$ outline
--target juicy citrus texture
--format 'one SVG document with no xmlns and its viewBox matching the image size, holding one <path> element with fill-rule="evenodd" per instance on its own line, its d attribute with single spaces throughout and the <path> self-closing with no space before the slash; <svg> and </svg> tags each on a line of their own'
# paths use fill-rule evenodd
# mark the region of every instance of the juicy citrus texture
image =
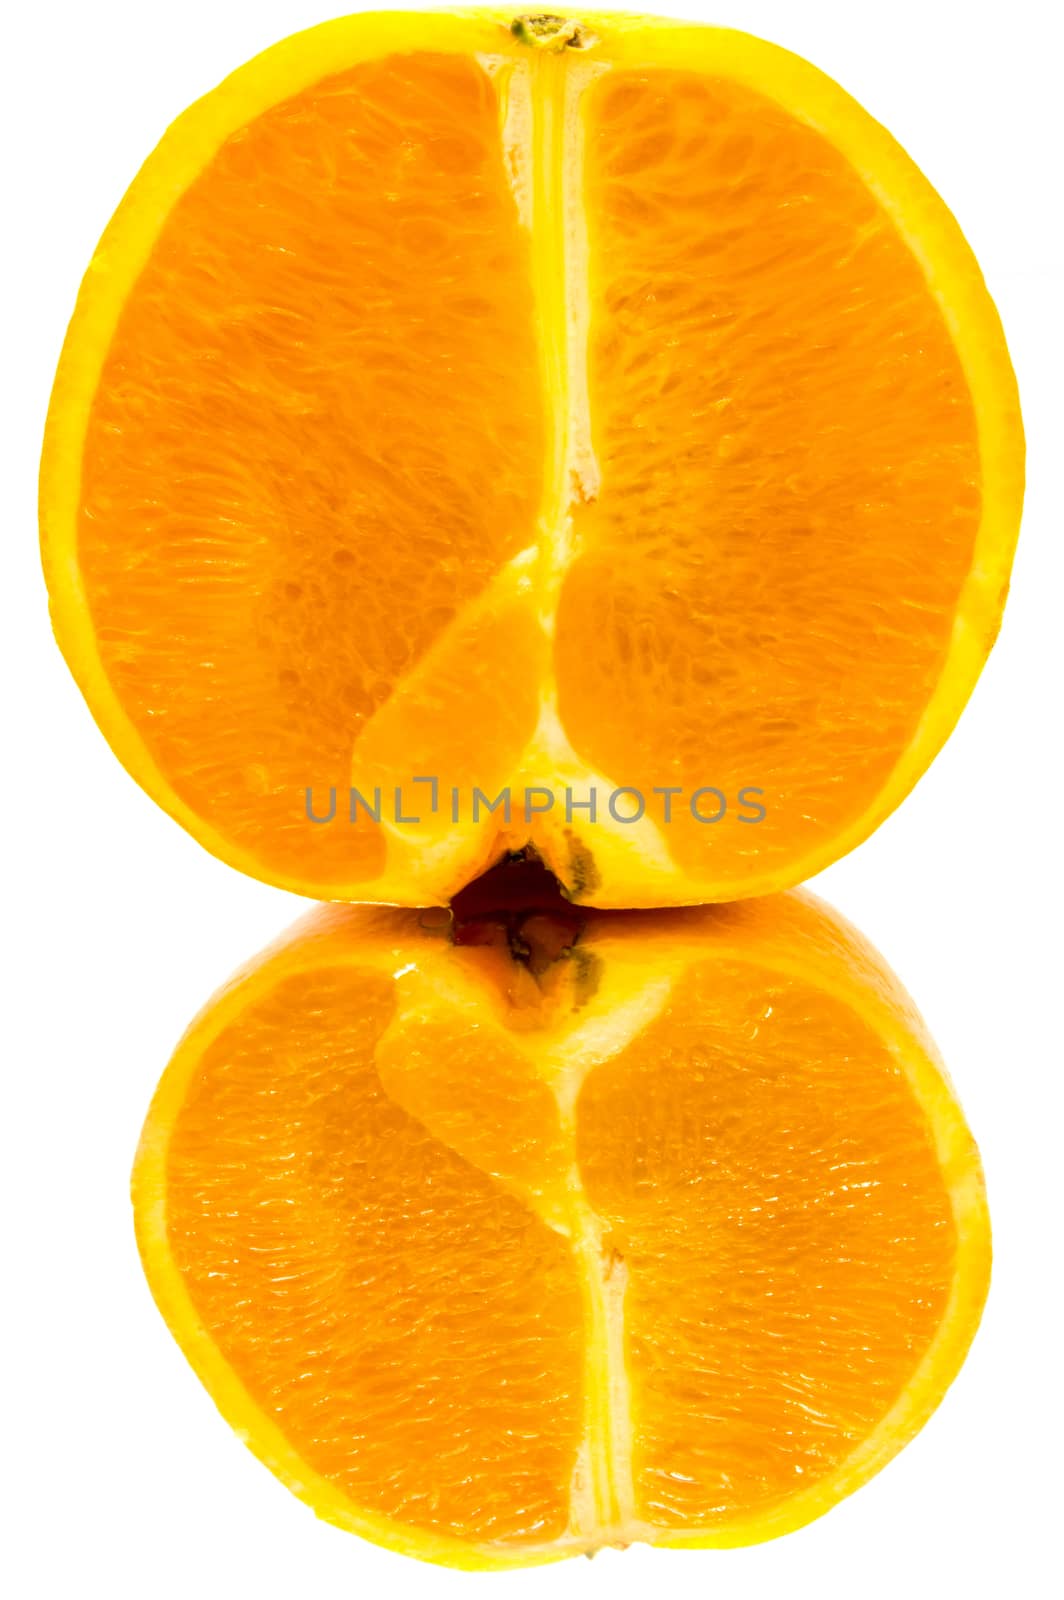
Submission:
<svg viewBox="0 0 1064 1600">
<path fill-rule="evenodd" d="M 755 834 L 758 871 L 782 870 L 826 832 L 836 835 L 875 800 L 914 730 L 943 661 L 979 527 L 981 492 L 976 417 L 957 351 L 912 251 L 853 168 L 817 131 L 779 114 L 761 94 L 684 72 L 618 72 L 601 79 L 589 98 L 587 176 L 597 313 L 591 323 L 590 392 L 602 478 L 598 498 L 575 512 L 576 557 L 561 591 L 557 637 L 559 708 L 574 745 L 592 765 L 644 790 L 698 772 L 712 752 L 712 782 L 728 796 L 759 785 L 766 813 Z M 715 869 L 727 891 L 741 891 L 750 863 L 679 805 L 668 837 L 672 856 L 696 875 Z"/>
<path fill-rule="evenodd" d="M 99 721 L 134 775 L 208 847 L 251 873 L 309 894 L 418 903 L 446 899 L 502 851 L 532 842 L 577 899 L 609 906 L 732 898 L 791 884 L 854 845 L 896 804 L 936 752 L 969 692 L 997 627 L 1018 519 L 1023 453 L 1014 384 L 996 316 L 953 218 L 881 128 L 810 66 L 742 34 L 610 15 L 575 25 L 472 14 L 345 18 L 275 47 L 177 122 L 128 194 L 87 276 L 57 379 L 41 480 L 45 554 L 58 637 Z M 622 784 L 641 790 L 646 815 L 632 824 L 608 815 L 607 795 Z M 473 787 L 492 800 L 511 784 L 514 806 L 473 816 Z M 550 812 L 524 809 L 527 785 L 553 793 Z M 379 815 L 348 821 L 351 784 Z M 439 780 L 433 807 L 415 775 Z"/>
<path fill-rule="evenodd" d="M 222 1410 L 255 1451 L 324 1517 L 420 1557 L 465 1565 L 516 1565 L 634 1541 L 731 1545 L 773 1536 L 818 1515 L 877 1470 L 919 1428 L 956 1372 L 980 1313 L 990 1258 L 979 1158 L 917 1015 L 881 960 L 828 909 L 800 894 L 730 909 L 574 916 L 557 905 L 442 914 L 322 908 L 224 990 L 193 1025 L 164 1076 L 148 1119 L 133 1183 L 144 1266 L 172 1330 Z"/>
<path fill-rule="evenodd" d="M 382 867 L 385 845 L 377 830 L 310 828 L 297 798 L 305 784 L 348 774 L 353 739 L 438 636 L 526 541 L 537 502 L 541 423 L 534 340 L 526 317 L 513 324 L 512 289 L 527 278 L 529 252 L 513 211 L 490 82 L 473 60 L 425 55 L 365 63 L 270 110 L 222 148 L 173 208 L 116 326 L 87 428 L 78 551 L 107 673 L 162 770 L 178 775 L 182 797 L 277 873 L 372 878 Z"/>
<path fill-rule="evenodd" d="M 671 997 L 669 1011 L 618 1057 L 591 1074 L 581 1097 L 576 1139 L 588 1196 L 630 1273 L 625 1319 L 632 1378 L 634 1500 L 644 1519 L 667 1527 L 726 1527 L 740 1515 L 754 1515 L 833 1474 L 902 1393 L 941 1321 L 953 1275 L 957 1241 L 949 1197 L 922 1109 L 895 1074 L 887 1047 L 850 1008 L 796 978 L 779 980 L 720 958 L 693 968 Z"/>
<path fill-rule="evenodd" d="M 393 1008 L 390 980 L 326 968 L 284 980 L 219 1036 L 205 1053 L 170 1137 L 167 1212 L 175 1264 L 219 1350 L 260 1406 L 276 1417 L 309 1466 L 338 1485 L 351 1502 L 419 1528 L 457 1533 L 476 1542 L 560 1535 L 565 1529 L 568 1478 L 579 1442 L 581 1377 L 581 1286 L 567 1242 L 390 1099 L 373 1060 Z"/>
</svg>

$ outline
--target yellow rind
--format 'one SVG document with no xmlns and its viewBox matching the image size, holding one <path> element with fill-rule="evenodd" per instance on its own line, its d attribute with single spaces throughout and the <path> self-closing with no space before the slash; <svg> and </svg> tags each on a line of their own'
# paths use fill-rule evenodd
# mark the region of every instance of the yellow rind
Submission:
<svg viewBox="0 0 1064 1600">
<path fill-rule="evenodd" d="M 639 912 L 589 923 L 586 945 L 601 959 L 608 982 L 611 965 L 633 971 L 633 957 L 646 978 L 675 979 L 693 962 L 720 953 L 773 976 L 790 976 L 814 985 L 849 1007 L 889 1046 L 926 1116 L 952 1206 L 958 1241 L 953 1284 L 938 1331 L 911 1381 L 887 1415 L 834 1475 L 774 1507 L 712 1531 L 657 1528 L 636 1518 L 628 1505 L 623 1517 L 612 1494 L 601 1526 L 548 1544 L 514 1547 L 476 1545 L 424 1531 L 355 1507 L 331 1482 L 309 1468 L 274 1421 L 253 1400 L 204 1327 L 171 1253 L 166 1219 L 168 1141 L 204 1051 L 241 1012 L 287 976 L 326 965 L 394 972 L 413 960 L 431 982 L 458 983 L 474 1005 L 476 980 L 455 973 L 459 952 L 451 949 L 444 930 L 424 931 L 415 912 L 319 908 L 246 967 L 200 1012 L 179 1045 L 158 1086 L 138 1149 L 132 1186 L 136 1231 L 147 1280 L 171 1332 L 222 1414 L 255 1455 L 319 1517 L 393 1550 L 443 1565 L 472 1569 L 504 1569 L 550 1562 L 608 1545 L 645 1541 L 656 1545 L 695 1548 L 745 1545 L 778 1537 L 813 1520 L 868 1481 L 911 1439 L 931 1414 L 959 1370 L 977 1326 L 990 1278 L 990 1232 L 980 1158 L 933 1044 L 909 996 L 875 950 L 833 910 L 805 892 L 733 906 L 647 915 Z M 603 1407 L 617 1404 L 625 1386 L 611 1380 L 609 1348 L 591 1348 L 589 1410 L 602 1438 L 626 1440 L 631 1418 L 603 1417 Z M 580 1014 L 559 1019 L 543 1052 L 563 1059 L 567 1034 L 579 1031 Z M 615 1363 L 618 1330 L 590 1317 L 591 1340 L 611 1341 Z M 502 1026 L 484 984 L 482 1022 Z"/>
<path fill-rule="evenodd" d="M 603 906 L 685 904 L 770 893 L 805 879 L 859 844 L 902 801 L 945 742 L 972 690 L 998 631 L 1018 529 L 1023 490 L 1023 435 L 1015 380 L 1000 323 L 975 260 L 947 206 L 889 134 L 835 83 L 799 57 L 747 34 L 635 15 L 581 12 L 580 19 L 596 37 L 592 50 L 576 57 L 613 66 L 657 66 L 709 71 L 749 85 L 819 131 L 850 161 L 913 250 L 942 308 L 971 391 L 981 454 L 982 521 L 941 672 L 909 744 L 876 797 L 860 816 L 799 860 L 728 887 L 650 862 L 637 882 L 602 828 L 595 835 L 600 882 L 583 897 Z M 128 771 L 154 799 L 210 852 L 250 875 L 303 895 L 416 904 L 449 899 L 469 876 L 524 840 L 486 832 L 480 842 L 462 838 L 452 863 L 423 871 L 416 852 L 393 846 L 381 877 L 347 884 L 318 884 L 264 867 L 254 854 L 229 840 L 177 796 L 118 699 L 100 657 L 77 555 L 80 466 L 91 405 L 121 309 L 175 202 L 229 136 L 269 107 L 326 76 L 385 54 L 420 49 L 517 59 L 528 49 L 510 34 L 511 9 L 373 13 L 328 22 L 283 41 L 245 65 L 175 121 L 137 176 L 104 234 L 81 287 L 57 374 L 46 429 L 40 484 L 42 550 L 57 640 L 101 730 Z M 568 843 L 549 827 L 539 842 L 562 881 L 568 881 Z M 588 851 L 578 823 L 569 832 Z"/>
</svg>

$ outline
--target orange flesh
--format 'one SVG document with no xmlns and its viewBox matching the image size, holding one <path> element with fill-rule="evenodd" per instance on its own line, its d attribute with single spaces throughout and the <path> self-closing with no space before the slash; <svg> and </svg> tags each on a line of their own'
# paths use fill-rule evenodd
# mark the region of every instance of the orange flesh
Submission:
<svg viewBox="0 0 1064 1600">
<path fill-rule="evenodd" d="M 473 1540 L 548 1540 L 565 1531 L 569 1481 L 579 1433 L 582 1343 L 580 1285 L 566 1242 L 475 1167 L 430 1135 L 382 1092 L 373 1054 L 392 1010 L 389 982 L 329 969 L 285 980 L 209 1048 L 172 1135 L 167 1199 L 171 1247 L 201 1318 L 253 1397 L 283 1429 L 310 1466 L 342 1487 L 355 1502 L 413 1525 L 456 1532 Z"/>
<path fill-rule="evenodd" d="M 88 419 L 76 553 L 104 671 L 166 785 L 247 864 L 306 892 L 424 901 L 459 888 L 470 866 L 429 867 L 411 828 L 408 878 L 388 880 L 391 840 L 365 816 L 346 826 L 346 786 L 385 798 L 418 771 L 491 796 L 510 780 L 559 787 L 554 747 L 533 742 L 542 709 L 554 705 L 577 767 L 598 782 L 638 786 L 660 820 L 656 787 L 714 785 L 729 802 L 720 826 L 693 821 L 683 799 L 662 835 L 677 875 L 650 899 L 721 897 L 798 878 L 803 861 L 865 815 L 911 740 L 941 672 L 981 515 L 981 474 L 973 403 L 943 317 L 915 255 L 860 177 L 825 137 L 747 87 L 685 71 L 612 67 L 580 90 L 584 132 L 581 203 L 590 259 L 559 291 L 587 307 L 588 437 L 599 479 L 572 477 L 571 536 L 549 522 L 553 413 L 535 265 L 544 219 L 525 227 L 530 154 L 504 142 L 500 85 L 469 56 L 417 52 L 360 64 L 282 102 L 228 139 L 173 207 L 120 316 Z M 545 850 L 579 897 L 595 898 L 595 828 L 581 842 L 584 876 Z M 519 813 L 508 837 L 491 821 L 479 865 L 533 834 Z M 743 827 L 736 797 L 744 786 L 760 790 L 765 820 Z M 605 903 L 646 902 L 636 862 Z M 322 815 L 336 785 L 338 824 L 313 827 L 304 813 L 308 786 Z"/>
<path fill-rule="evenodd" d="M 580 1166 L 586 1189 L 629 1273 L 626 1306 L 627 1351 L 631 1375 L 636 1505 L 648 1523 L 673 1527 L 722 1525 L 741 1512 L 761 1512 L 834 1471 L 882 1419 L 911 1378 L 940 1322 L 952 1279 L 956 1238 L 950 1205 L 924 1118 L 883 1043 L 846 1007 L 798 980 L 757 977 L 746 966 L 720 961 L 691 971 L 666 1014 L 620 1057 L 591 1074 L 578 1107 Z"/>
<path fill-rule="evenodd" d="M 304 816 L 304 788 L 346 783 L 357 736 L 399 682 L 503 562 L 528 543 L 539 494 L 542 412 L 532 325 L 514 309 L 527 299 L 528 249 L 503 166 L 495 98 L 488 78 L 471 59 L 423 54 L 361 65 L 278 106 L 230 140 L 176 205 L 128 302 L 110 350 L 86 438 L 79 554 L 106 669 L 150 751 L 181 798 L 278 873 L 301 872 L 326 881 L 371 878 L 381 869 L 384 843 L 372 827 L 311 827 Z M 512 759 L 532 730 L 521 728 Z"/>
<path fill-rule="evenodd" d="M 513 1035 L 482 1018 L 396 1007 L 390 978 L 331 963 L 325 947 L 318 966 L 261 990 L 201 1054 L 170 1132 L 164 1189 L 169 1246 L 203 1326 L 251 1395 L 309 1466 L 343 1489 L 354 1506 L 420 1528 L 497 1546 L 543 1545 L 580 1531 L 571 1489 L 580 1481 L 588 1386 L 603 1355 L 593 1347 L 585 1293 L 589 1265 L 570 1228 L 581 1205 L 593 1208 L 609 1273 L 626 1275 L 623 1308 L 628 1422 L 613 1429 L 614 1475 L 631 1490 L 611 1538 L 724 1527 L 771 1508 L 836 1471 L 903 1393 L 941 1322 L 955 1266 L 956 1226 L 926 1117 L 893 1053 L 851 1009 L 809 982 L 723 955 L 690 966 L 656 1019 L 585 1077 L 568 1150 L 538 1062 L 552 1047 L 550 1033 Z M 620 1455 L 629 1426 L 631 1464 Z"/>
<path fill-rule="evenodd" d="M 591 411 L 602 484 L 598 502 L 575 513 L 579 555 L 563 586 L 556 632 L 560 710 L 574 746 L 592 765 L 643 789 L 700 778 L 733 799 L 747 785 L 764 790 L 765 821 L 743 831 L 764 866 L 807 850 L 869 806 L 912 734 L 943 662 L 980 519 L 980 473 L 973 408 L 956 352 L 915 258 L 864 184 L 827 140 L 748 89 L 679 72 L 608 73 L 589 94 L 586 172 L 593 294 L 590 352 Z M 674 856 L 691 869 L 740 882 L 748 866 L 733 850 L 733 827 L 699 824 L 681 803 L 668 839 Z"/>
</svg>

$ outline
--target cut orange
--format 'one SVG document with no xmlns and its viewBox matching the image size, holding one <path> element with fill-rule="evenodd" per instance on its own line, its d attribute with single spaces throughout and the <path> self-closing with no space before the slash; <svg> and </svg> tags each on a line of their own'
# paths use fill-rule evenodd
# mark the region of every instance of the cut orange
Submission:
<svg viewBox="0 0 1064 1600">
<path fill-rule="evenodd" d="M 152 1289 L 172 1331 L 222 1412 L 260 1458 L 323 1517 L 399 1551 L 463 1567 L 519 1565 L 641 1540 L 676 1546 L 735 1545 L 773 1537 L 816 1517 L 875 1473 L 921 1427 L 957 1371 L 980 1315 L 989 1269 L 989 1234 L 978 1154 L 915 1008 L 877 954 L 831 910 L 802 893 L 730 907 L 653 913 L 579 911 L 558 897 L 515 897 L 481 884 L 450 913 L 321 907 L 219 993 L 186 1034 L 158 1088 L 133 1175 L 139 1243 Z"/>
<path fill-rule="evenodd" d="M 604 906 L 684 903 L 761 894 L 799 881 L 854 846 L 897 804 L 932 759 L 966 700 L 997 630 L 1020 512 L 1023 443 L 1013 376 L 995 311 L 953 217 L 890 137 L 832 82 L 792 55 L 739 33 L 611 14 L 568 19 L 471 12 L 356 16 L 295 36 L 244 67 L 174 124 L 133 185 L 93 258 L 68 335 L 49 416 L 42 480 L 44 547 L 57 636 L 97 720 L 133 776 L 211 851 L 255 876 L 319 898 L 442 902 L 505 850 L 534 845 L 575 899 Z"/>
</svg>

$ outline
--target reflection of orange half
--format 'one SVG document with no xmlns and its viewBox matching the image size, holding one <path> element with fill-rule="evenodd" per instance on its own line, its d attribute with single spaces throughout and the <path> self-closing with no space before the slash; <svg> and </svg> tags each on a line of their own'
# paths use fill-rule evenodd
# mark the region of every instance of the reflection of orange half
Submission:
<svg viewBox="0 0 1064 1600">
<path fill-rule="evenodd" d="M 361 16 L 323 25 L 260 56 L 178 120 L 145 166 L 100 244 L 71 324 L 50 412 L 41 487 L 45 558 L 59 641 L 105 733 L 136 778 L 209 849 L 252 874 L 311 895 L 424 901 L 445 898 L 502 850 L 533 842 L 577 897 L 610 905 L 739 897 L 795 882 L 856 844 L 894 807 L 933 757 L 967 697 L 998 626 L 1020 508 L 1022 444 L 1014 382 L 995 313 L 953 218 L 887 134 L 827 79 L 789 54 L 737 33 L 616 16 L 512 26 L 502 13 Z M 305 789 L 391 784 L 433 759 L 441 786 L 638 787 L 648 816 L 636 826 L 561 814 L 507 827 L 497 816 L 417 828 L 307 824 Z M 696 822 L 685 797 L 709 784 L 730 800 L 720 825 Z M 741 789 L 761 790 L 763 822 L 740 824 Z M 683 791 L 669 825 L 654 790 Z"/>
<path fill-rule="evenodd" d="M 149 1281 L 172 1331 L 223 1413 L 259 1456 L 322 1516 L 400 1551 L 463 1566 L 520 1565 L 637 1540 L 685 1546 L 742 1544 L 781 1534 L 820 1514 L 871 1476 L 919 1429 L 956 1373 L 980 1315 L 990 1261 L 979 1157 L 913 1005 L 876 954 L 827 907 L 799 894 L 734 907 L 653 913 L 581 913 L 562 902 L 503 912 L 490 900 L 452 924 L 445 912 L 319 909 L 212 1001 L 184 1038 L 157 1089 L 133 1178 L 139 1239 Z"/>
</svg>

